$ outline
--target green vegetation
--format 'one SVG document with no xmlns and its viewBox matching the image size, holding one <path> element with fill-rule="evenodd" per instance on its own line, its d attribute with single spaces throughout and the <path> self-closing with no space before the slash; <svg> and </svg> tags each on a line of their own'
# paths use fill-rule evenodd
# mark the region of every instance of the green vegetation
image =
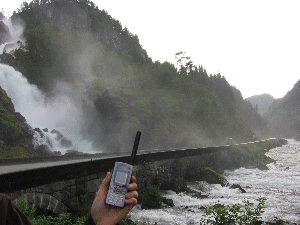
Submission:
<svg viewBox="0 0 300 225">
<path fill-rule="evenodd" d="M 26 142 L 22 131 L 20 125 L 17 120 L 14 109 L 14 107 L 10 99 L 7 95 L 5 91 L 0 87 L 0 138 L 1 142 L 0 149 L 0 159 L 16 158 L 31 157 L 33 154 L 28 153 L 25 148 Z"/>
<path fill-rule="evenodd" d="M 153 186 L 146 187 L 142 192 L 141 196 L 141 203 L 143 208 L 150 209 L 156 209 L 161 208 L 162 204 L 162 194 L 159 189 L 159 187 L 153 185 Z"/>
<path fill-rule="evenodd" d="M 85 221 L 87 218 L 87 216 L 82 216 L 78 217 L 78 216 L 70 214 L 71 213 L 63 213 L 56 217 L 52 216 L 38 215 L 37 210 L 37 208 L 33 207 L 34 208 L 29 208 L 27 203 L 26 201 L 22 201 L 20 202 L 16 202 L 16 206 L 25 214 L 32 223 L 34 225 L 83 225 Z M 121 221 L 120 222 L 121 225 L 135 225 L 136 223 L 132 221 L 130 217 L 128 216 Z M 89 211 L 85 214 L 88 215 Z"/>
<path fill-rule="evenodd" d="M 228 225 L 232 224 L 233 225 L 259 225 L 264 223 L 260 219 L 263 212 L 264 206 L 266 199 L 264 198 L 257 199 L 258 203 L 256 207 L 253 207 L 249 201 L 245 201 L 243 206 L 239 204 L 237 204 L 230 206 L 226 206 L 222 204 L 216 204 L 212 206 L 204 212 L 210 217 L 207 219 L 203 219 L 200 223 L 200 225 L 209 225 L 207 224 L 216 225 L 224 224 Z"/>
<path fill-rule="evenodd" d="M 16 206 L 26 215 L 33 225 L 53 225 L 51 224 L 60 225 L 79 225 L 84 224 L 86 217 L 82 217 L 76 218 L 69 214 L 64 213 L 59 215 L 58 217 L 49 216 L 41 215 L 37 215 L 37 210 L 35 207 L 31 208 L 29 208 L 27 202 L 25 201 L 21 201 L 23 202 L 16 202 Z"/>
<path fill-rule="evenodd" d="M 187 180 L 195 180 L 206 181 L 207 183 L 214 184 L 220 184 L 224 186 L 228 183 L 228 182 L 225 177 L 211 169 L 212 168 L 201 168 L 189 167 L 186 172 L 185 176 Z"/>
<path fill-rule="evenodd" d="M 26 41 L 14 54 L 13 61 L 4 62 L 12 65 L 19 70 L 31 83 L 35 84 L 49 96 L 54 95 L 54 88 L 57 82 L 64 82 L 93 102 L 97 115 L 90 116 L 91 110 L 86 110 L 84 117 L 93 121 L 87 127 L 84 132 L 87 137 L 92 139 L 93 145 L 107 151 L 116 151 L 131 148 L 131 138 L 137 130 L 141 130 L 143 134 L 143 141 L 140 147 L 145 149 L 164 148 L 196 147 L 220 144 L 224 144 L 226 137 L 232 137 L 238 142 L 252 141 L 254 134 L 261 131 L 265 125 L 251 104 L 244 101 L 241 94 L 236 88 L 231 86 L 221 74 L 214 74 L 208 75 L 202 65 L 196 66 L 182 51 L 176 54 L 178 62 L 176 66 L 168 62 L 153 62 L 139 43 L 138 37 L 130 32 L 104 11 L 99 10 L 90 0 L 72 0 L 68 1 L 60 0 L 39 1 L 35 0 L 29 3 L 24 2 L 19 11 L 12 15 L 13 22 L 20 18 L 27 24 L 24 34 Z"/>
<path fill-rule="evenodd" d="M 269 163 L 273 162 L 273 160 L 266 156 L 265 153 L 266 151 L 276 147 L 283 146 L 281 145 L 286 144 L 286 140 L 282 139 L 272 139 L 262 142 L 244 145 L 232 146 L 234 152 L 238 153 L 242 153 L 247 159 L 257 163 L 265 165 Z"/>
<path fill-rule="evenodd" d="M 33 155 L 27 152 L 22 144 L 19 144 L 19 145 L 11 147 L 0 148 L 0 159 L 4 159 L 21 158 L 28 158 L 33 156 Z"/>
</svg>

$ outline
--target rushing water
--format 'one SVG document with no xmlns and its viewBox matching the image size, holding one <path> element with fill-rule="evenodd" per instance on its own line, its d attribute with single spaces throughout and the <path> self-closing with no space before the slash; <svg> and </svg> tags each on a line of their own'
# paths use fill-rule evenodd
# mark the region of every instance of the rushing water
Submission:
<svg viewBox="0 0 300 225">
<path fill-rule="evenodd" d="M 209 185 L 204 182 L 195 182 L 188 185 L 192 189 L 209 195 L 209 197 L 204 199 L 198 199 L 183 193 L 177 194 L 171 191 L 166 192 L 164 196 L 174 201 L 175 207 L 159 209 L 160 210 L 141 210 L 138 205 L 131 214 L 133 220 L 138 221 L 149 221 L 151 225 L 155 223 L 162 224 L 198 224 L 200 220 L 204 215 L 203 209 L 218 202 L 227 205 L 241 203 L 245 200 L 255 203 L 255 199 L 262 197 L 266 198 L 266 208 L 262 218 L 265 221 L 271 221 L 275 218 L 283 219 L 292 223 L 300 223 L 300 217 L 300 143 L 290 139 L 288 145 L 272 149 L 266 154 L 277 162 L 268 165 L 269 170 L 249 169 L 242 168 L 232 171 L 225 171 L 224 174 L 230 184 L 240 184 L 247 192 L 243 193 L 237 189 L 232 189 L 218 185 Z"/>
</svg>

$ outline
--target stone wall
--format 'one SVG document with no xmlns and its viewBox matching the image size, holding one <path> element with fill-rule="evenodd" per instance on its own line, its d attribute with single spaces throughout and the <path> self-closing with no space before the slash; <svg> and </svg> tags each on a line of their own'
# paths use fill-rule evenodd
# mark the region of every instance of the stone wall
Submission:
<svg viewBox="0 0 300 225">
<path fill-rule="evenodd" d="M 34 206 L 38 208 L 43 208 L 52 211 L 57 214 L 74 210 L 76 206 L 92 201 L 101 183 L 107 172 L 113 168 L 115 161 L 129 162 L 130 156 L 121 156 L 119 157 L 109 157 L 101 159 L 94 159 L 87 162 L 51 167 L 0 175 L 0 192 L 5 193 L 10 196 L 15 201 L 26 200 L 30 207 Z M 140 190 L 149 185 L 159 185 L 165 189 L 172 188 L 178 188 L 178 192 L 183 189 L 184 182 L 182 182 L 187 176 L 191 169 L 196 170 L 208 167 L 220 173 L 225 169 L 232 169 L 239 168 L 247 159 L 242 155 L 235 153 L 231 146 L 217 147 L 160 151 L 148 153 L 144 152 L 137 154 L 134 174 L 137 178 L 137 183 Z"/>
</svg>

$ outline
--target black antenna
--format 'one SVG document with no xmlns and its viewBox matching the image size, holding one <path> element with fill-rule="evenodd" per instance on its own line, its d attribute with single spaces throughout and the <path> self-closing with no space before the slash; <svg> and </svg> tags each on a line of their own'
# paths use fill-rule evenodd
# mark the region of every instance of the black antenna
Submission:
<svg viewBox="0 0 300 225">
<path fill-rule="evenodd" d="M 130 160 L 130 164 L 133 165 L 135 160 L 135 158 L 137 151 L 138 147 L 141 134 L 141 132 L 139 131 L 137 131 L 134 143 L 132 152 Z"/>
</svg>

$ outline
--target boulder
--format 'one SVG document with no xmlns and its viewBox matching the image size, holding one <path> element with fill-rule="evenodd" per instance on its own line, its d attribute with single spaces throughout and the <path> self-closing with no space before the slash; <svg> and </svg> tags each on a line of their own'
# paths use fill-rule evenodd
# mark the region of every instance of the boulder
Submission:
<svg viewBox="0 0 300 225">
<path fill-rule="evenodd" d="M 50 132 L 53 134 L 57 134 L 56 140 L 59 140 L 63 138 L 63 134 L 57 130 L 55 129 L 54 129 Z"/>
<path fill-rule="evenodd" d="M 67 148 L 69 148 L 73 146 L 72 142 L 66 138 L 64 136 L 61 140 L 61 146 Z"/>
<path fill-rule="evenodd" d="M 246 193 L 246 191 L 240 186 L 242 185 L 236 184 L 232 184 L 230 187 L 230 189 L 238 189 L 242 192 L 240 193 Z"/>
<path fill-rule="evenodd" d="M 172 199 L 168 199 L 165 197 L 164 196 L 162 202 L 168 206 L 171 207 L 175 206 L 173 200 Z"/>
<path fill-rule="evenodd" d="M 49 146 L 45 145 L 41 145 L 39 146 L 35 149 L 35 153 L 36 155 L 45 157 L 46 156 L 53 156 L 53 152 L 50 150 Z"/>
<path fill-rule="evenodd" d="M 74 148 L 72 141 L 71 141 L 65 137 L 64 137 L 62 133 L 55 129 L 54 128 L 51 132 L 52 134 L 56 134 L 57 135 L 56 140 L 59 141 L 60 141 L 61 146 L 65 148 Z"/>
<path fill-rule="evenodd" d="M 227 186 L 228 184 L 228 182 L 225 177 L 219 174 L 213 170 L 209 168 L 200 168 L 191 167 L 187 168 L 186 174 L 185 176 L 187 180 L 198 181 L 205 181 L 210 184 L 219 184 L 223 186 Z"/>
</svg>

